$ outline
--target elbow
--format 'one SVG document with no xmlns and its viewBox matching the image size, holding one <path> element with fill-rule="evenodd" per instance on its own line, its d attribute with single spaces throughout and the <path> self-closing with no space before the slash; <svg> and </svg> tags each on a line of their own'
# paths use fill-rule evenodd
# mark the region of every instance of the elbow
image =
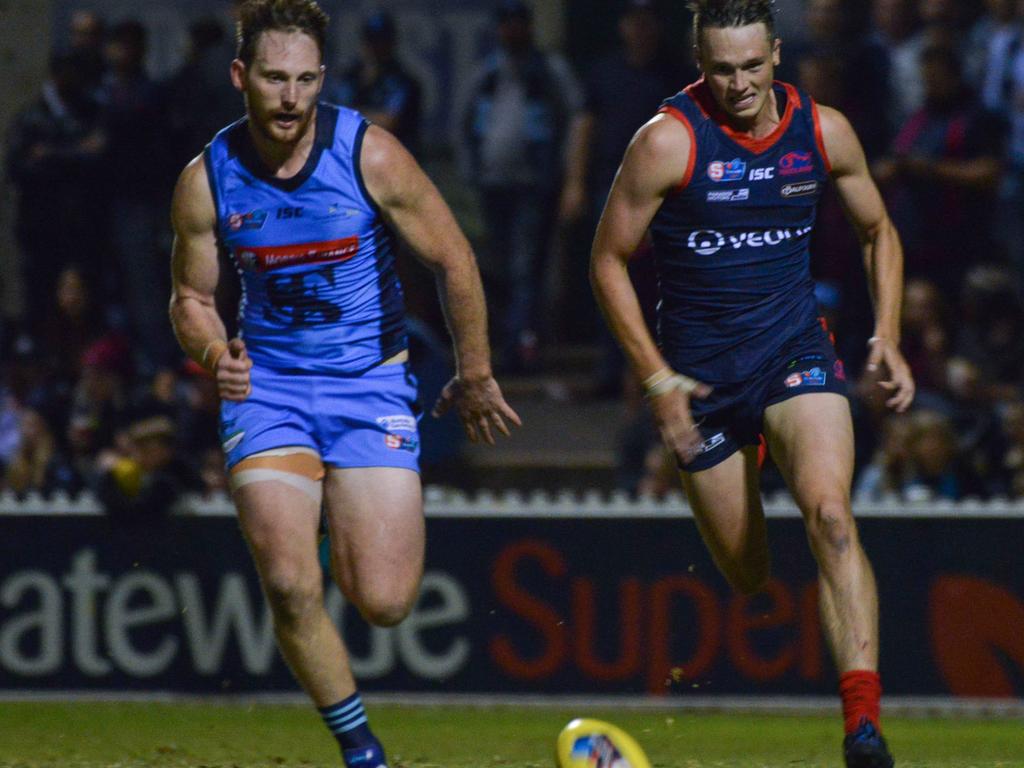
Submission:
<svg viewBox="0 0 1024 768">
<path fill-rule="evenodd" d="M 624 274 L 626 269 L 625 262 L 609 252 L 595 250 L 590 258 L 589 277 L 592 291 L 599 300 L 609 291 L 610 286 L 614 281 L 616 277 Z"/>
<path fill-rule="evenodd" d="M 864 245 L 869 246 L 876 245 L 881 241 L 890 237 L 895 236 L 895 227 L 887 212 L 883 212 L 881 216 L 870 224 L 862 229 L 861 234 L 861 240 Z"/>
</svg>

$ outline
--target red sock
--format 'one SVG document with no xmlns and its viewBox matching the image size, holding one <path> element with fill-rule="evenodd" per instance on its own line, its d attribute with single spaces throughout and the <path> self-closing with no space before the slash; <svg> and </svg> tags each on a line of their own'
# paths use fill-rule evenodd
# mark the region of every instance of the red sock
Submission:
<svg viewBox="0 0 1024 768">
<path fill-rule="evenodd" d="M 880 698 L 882 690 L 878 673 L 870 670 L 855 670 L 844 673 L 840 678 L 839 688 L 843 709 L 845 733 L 849 734 L 855 731 L 863 718 L 867 718 L 880 732 Z"/>
</svg>

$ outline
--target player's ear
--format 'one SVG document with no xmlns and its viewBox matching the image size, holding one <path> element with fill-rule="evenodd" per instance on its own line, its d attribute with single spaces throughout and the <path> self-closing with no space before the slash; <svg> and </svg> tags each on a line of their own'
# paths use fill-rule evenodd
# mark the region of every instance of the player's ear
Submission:
<svg viewBox="0 0 1024 768">
<path fill-rule="evenodd" d="M 236 58 L 231 62 L 230 71 L 231 81 L 236 90 L 244 93 L 247 83 L 247 70 L 246 66 L 242 60 Z"/>
<path fill-rule="evenodd" d="M 775 38 L 772 45 L 772 56 L 773 64 L 776 68 L 781 64 L 781 41 L 779 38 Z"/>
<path fill-rule="evenodd" d="M 319 68 L 318 77 L 319 79 L 317 91 L 318 97 L 322 91 L 325 82 L 326 66 L 321 64 Z"/>
</svg>

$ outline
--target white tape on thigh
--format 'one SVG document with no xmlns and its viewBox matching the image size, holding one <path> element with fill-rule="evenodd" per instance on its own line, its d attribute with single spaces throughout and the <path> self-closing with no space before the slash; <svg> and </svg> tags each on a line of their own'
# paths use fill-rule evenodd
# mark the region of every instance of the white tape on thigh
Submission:
<svg viewBox="0 0 1024 768">
<path fill-rule="evenodd" d="M 236 491 L 242 486 L 257 482 L 276 481 L 289 485 L 305 493 L 317 502 L 321 501 L 321 482 L 292 472 L 266 468 L 255 468 L 237 471 L 231 474 L 230 483 L 232 491 Z"/>
<path fill-rule="evenodd" d="M 316 450 L 303 446 L 291 446 L 281 448 L 271 449 L 249 455 L 246 459 L 253 459 L 267 457 L 274 457 L 289 456 L 297 454 L 304 454 L 319 457 L 320 455 Z"/>
</svg>

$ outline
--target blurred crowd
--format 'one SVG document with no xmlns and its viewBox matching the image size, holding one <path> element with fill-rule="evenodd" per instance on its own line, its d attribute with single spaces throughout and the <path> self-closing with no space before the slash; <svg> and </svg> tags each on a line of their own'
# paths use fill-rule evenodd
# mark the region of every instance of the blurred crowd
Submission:
<svg viewBox="0 0 1024 768">
<path fill-rule="evenodd" d="M 784 45 L 779 78 L 799 84 L 818 101 L 843 110 L 855 127 L 906 248 L 903 345 L 920 389 L 915 406 L 907 415 L 886 415 L 878 389 L 860 375 L 873 320 L 860 248 L 833 193 L 823 197 L 811 250 L 819 300 L 852 379 L 857 436 L 856 498 L 863 500 L 1024 496 L 1024 1 L 1012 0 L 805 0 L 803 39 Z M 189 25 L 189 51 L 176 75 L 158 83 L 146 73 L 147 28 L 130 18 L 111 25 L 92 11 L 79 10 L 51 58 L 48 79 L 17 117 L 6 139 L 6 173 L 18 194 L 16 228 L 23 310 L 3 328 L 0 389 L 0 462 L 3 487 L 17 493 L 92 490 L 116 513 L 156 514 L 181 492 L 218 493 L 226 489 L 216 427 L 217 397 L 212 381 L 177 351 L 166 317 L 170 239 L 167 212 L 175 175 L 219 129 L 242 115 L 242 103 L 226 76 L 234 48 L 229 20 L 211 16 Z M 504 375 L 541 372 L 552 344 L 580 343 L 602 350 L 583 396 L 624 398 L 630 422 L 618 439 L 620 487 L 657 496 L 678 482 L 585 286 L 589 240 L 628 140 L 666 98 L 699 76 L 687 45 L 669 45 L 662 10 L 654 0 L 622 0 L 613 49 L 579 62 L 536 46 L 531 7 L 517 0 L 495 0 L 491 47 L 454 100 L 450 147 L 423 147 L 421 86 L 402 62 L 399 24 L 385 11 L 365 18 L 357 55 L 328 76 L 324 98 L 356 108 L 400 137 L 414 154 L 452 157 L 473 192 L 481 236 L 478 247 L 489 297 L 497 362 Z M 451 367 L 430 280 L 414 272 L 407 281 L 415 367 L 429 401 Z M 458 428 L 424 422 L 425 478 L 458 482 Z M 641 250 L 632 267 L 639 293 L 651 307 L 657 298 L 650 260 Z"/>
</svg>

